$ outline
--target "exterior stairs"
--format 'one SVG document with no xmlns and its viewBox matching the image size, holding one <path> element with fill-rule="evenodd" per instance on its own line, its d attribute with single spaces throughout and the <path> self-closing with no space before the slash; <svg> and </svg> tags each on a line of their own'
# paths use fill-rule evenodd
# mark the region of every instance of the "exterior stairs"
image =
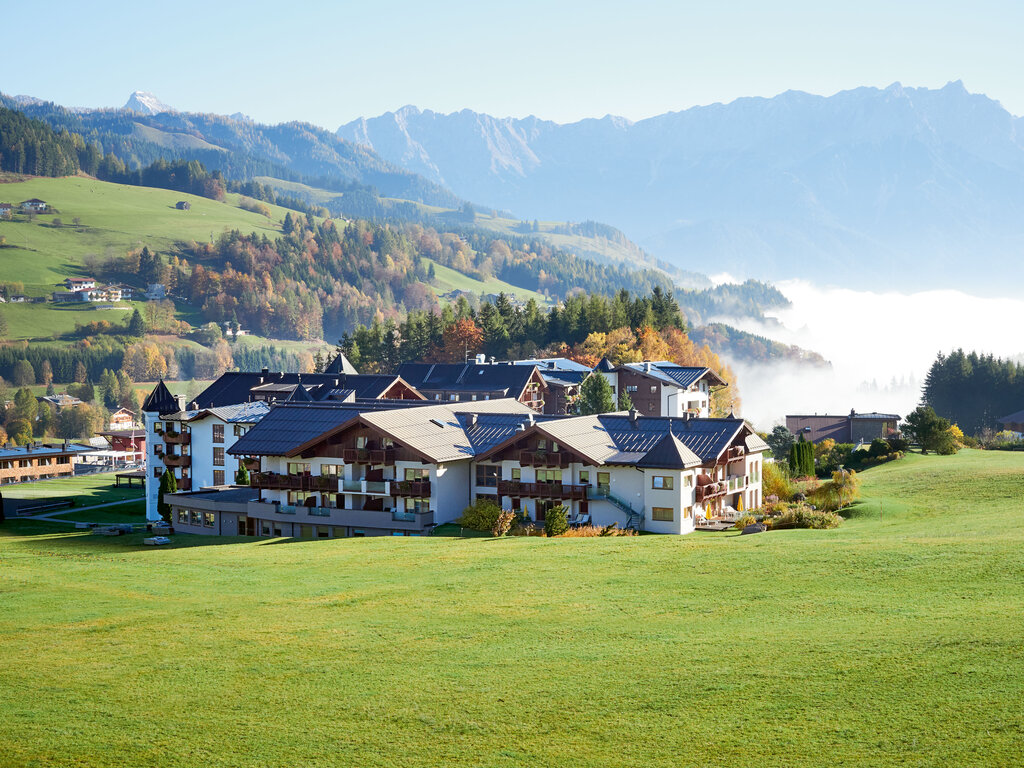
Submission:
<svg viewBox="0 0 1024 768">
<path fill-rule="evenodd" d="M 633 509 L 629 503 L 611 494 L 610 492 L 600 488 L 589 488 L 588 498 L 607 501 L 627 515 L 624 527 L 626 529 L 641 530 L 644 518 L 643 510 L 637 511 Z"/>
</svg>

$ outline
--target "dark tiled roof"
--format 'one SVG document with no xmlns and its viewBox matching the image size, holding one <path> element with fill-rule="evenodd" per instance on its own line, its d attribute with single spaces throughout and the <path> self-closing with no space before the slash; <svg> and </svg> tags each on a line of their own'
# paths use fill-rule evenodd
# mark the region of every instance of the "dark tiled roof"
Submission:
<svg viewBox="0 0 1024 768">
<path fill-rule="evenodd" d="M 167 388 L 161 379 L 157 385 L 145 400 L 142 407 L 142 411 L 146 412 L 165 413 L 171 413 L 179 410 L 177 401 Z"/>
<path fill-rule="evenodd" d="M 996 418 L 997 423 L 1004 424 L 1008 423 L 1013 424 L 1017 424 L 1024 423 L 1024 410 L 1022 410 L 997 419 Z"/>
<path fill-rule="evenodd" d="M 706 367 L 698 367 L 682 366 L 666 361 L 655 361 L 648 363 L 629 363 L 622 367 L 687 389 L 705 377 L 709 377 L 712 384 L 725 384 L 718 375 Z"/>
<path fill-rule="evenodd" d="M 701 460 L 674 435 L 670 432 L 666 432 L 664 436 L 636 463 L 636 467 L 647 468 L 672 469 L 683 469 L 701 464 Z"/>
<path fill-rule="evenodd" d="M 358 372 L 344 354 L 339 352 L 337 355 L 325 369 L 323 373 L 330 374 L 337 374 L 358 375 Z"/>
<path fill-rule="evenodd" d="M 259 490 L 244 487 L 212 488 L 208 490 L 199 491 L 190 493 L 181 494 L 182 497 L 190 499 L 197 499 L 212 500 L 227 503 L 243 503 L 259 499 Z"/>
<path fill-rule="evenodd" d="M 869 413 L 857 413 L 853 414 L 852 418 L 855 419 L 880 420 L 899 420 L 900 416 L 896 414 L 889 414 L 874 412 Z"/>
<path fill-rule="evenodd" d="M 222 375 L 195 399 L 199 408 L 205 408 L 247 402 L 253 399 L 254 392 L 262 392 L 282 399 L 292 392 L 301 379 L 313 401 L 326 400 L 334 389 L 353 389 L 357 399 L 378 399 L 399 380 L 396 376 L 372 375 L 320 374 L 230 372 Z"/>
<path fill-rule="evenodd" d="M 532 377 L 535 367 L 504 364 L 438 364 L 406 363 L 399 367 L 398 375 L 412 386 L 421 390 L 442 390 L 472 392 L 501 392 L 508 396 L 519 398 Z"/>
<path fill-rule="evenodd" d="M 350 407 L 346 404 L 284 404 L 278 403 L 252 428 L 238 439 L 227 451 L 233 455 L 267 455 L 282 456 L 299 447 L 358 418 L 362 409 Z M 363 406 L 370 409 L 374 406 Z"/>
<path fill-rule="evenodd" d="M 292 390 L 287 399 L 288 402 L 313 402 L 313 399 L 310 395 L 305 386 L 298 382 Z"/>
<path fill-rule="evenodd" d="M 558 370 L 554 371 L 540 370 L 541 378 L 549 385 L 558 386 L 579 386 L 592 373 L 589 369 L 584 371 L 578 371 Z"/>
<path fill-rule="evenodd" d="M 613 372 L 616 368 L 606 356 L 598 364 L 595 369 L 597 371 L 607 373 Z"/>
</svg>

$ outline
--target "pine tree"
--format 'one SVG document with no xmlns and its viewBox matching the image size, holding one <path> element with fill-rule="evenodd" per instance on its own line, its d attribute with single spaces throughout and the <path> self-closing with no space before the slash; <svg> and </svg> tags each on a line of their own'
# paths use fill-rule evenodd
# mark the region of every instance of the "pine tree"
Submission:
<svg viewBox="0 0 1024 768">
<path fill-rule="evenodd" d="M 177 491 L 177 482 L 172 470 L 167 470 L 162 474 L 159 487 L 158 510 L 162 518 L 169 523 L 171 522 L 171 514 L 170 505 L 166 500 L 166 495 L 176 493 Z"/>
<path fill-rule="evenodd" d="M 579 411 L 580 415 L 591 415 L 611 412 L 617 409 L 611 386 L 603 375 L 593 374 L 584 381 L 580 388 Z"/>
<path fill-rule="evenodd" d="M 634 406 L 631 398 L 628 392 L 624 388 L 619 392 L 617 407 L 618 411 L 622 412 L 632 410 Z"/>
<path fill-rule="evenodd" d="M 135 308 L 129 320 L 127 328 L 127 335 L 135 337 L 141 337 L 145 335 L 146 331 L 146 324 L 138 308 Z"/>
</svg>

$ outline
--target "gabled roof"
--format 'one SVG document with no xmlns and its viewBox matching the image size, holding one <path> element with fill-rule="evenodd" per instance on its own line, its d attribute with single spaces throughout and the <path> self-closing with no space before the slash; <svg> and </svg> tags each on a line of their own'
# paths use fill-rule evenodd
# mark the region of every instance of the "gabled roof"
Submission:
<svg viewBox="0 0 1024 768">
<path fill-rule="evenodd" d="M 626 363 L 618 369 L 626 369 L 685 389 L 689 388 L 701 380 L 707 378 L 710 385 L 725 385 L 724 381 L 713 371 L 706 367 L 699 367 L 681 366 L 669 361 L 647 361 L 639 363 Z"/>
<path fill-rule="evenodd" d="M 241 403 L 261 398 L 284 399 L 293 392 L 300 380 L 314 402 L 329 399 L 336 390 L 354 390 L 356 399 L 372 400 L 381 398 L 396 384 L 408 384 L 399 377 L 391 375 L 305 374 L 274 372 L 230 372 L 222 375 L 197 397 L 195 401 L 199 408 L 213 407 Z M 409 387 L 420 400 L 424 398 Z"/>
<path fill-rule="evenodd" d="M 313 400 L 306 388 L 300 381 L 293 387 L 291 392 L 287 398 L 287 402 L 313 402 Z"/>
<path fill-rule="evenodd" d="M 589 368 L 582 371 L 550 371 L 540 370 L 540 374 L 545 383 L 551 386 L 559 387 L 574 386 L 580 386 L 585 379 L 592 375 L 592 371 Z"/>
<path fill-rule="evenodd" d="M 168 413 L 172 413 L 178 411 L 178 405 L 177 401 L 167 388 L 162 379 L 146 398 L 141 409 L 145 412 Z"/>
<path fill-rule="evenodd" d="M 535 358 L 497 363 L 498 365 L 507 364 L 531 366 L 535 366 L 540 370 L 542 374 L 546 371 L 563 371 L 590 372 L 591 368 L 568 358 L 562 357 L 553 357 L 551 358 Z"/>
<path fill-rule="evenodd" d="M 358 375 L 358 371 L 355 368 L 343 353 L 339 352 L 331 362 L 327 366 L 323 371 L 327 374 L 335 374 Z"/>
<path fill-rule="evenodd" d="M 682 469 L 700 465 L 702 463 L 699 457 L 688 448 L 671 432 L 667 432 L 635 465 L 640 468 L 677 469 Z"/>
<path fill-rule="evenodd" d="M 533 377 L 536 367 L 527 365 L 459 363 L 446 364 L 405 363 L 398 368 L 398 375 L 415 388 L 421 390 L 441 390 L 452 391 L 497 393 L 516 398 L 520 397 Z"/>
</svg>

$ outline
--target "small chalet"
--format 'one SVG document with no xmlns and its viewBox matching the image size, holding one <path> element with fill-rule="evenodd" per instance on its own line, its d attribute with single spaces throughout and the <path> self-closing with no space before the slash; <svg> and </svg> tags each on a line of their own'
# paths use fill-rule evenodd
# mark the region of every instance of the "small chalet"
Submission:
<svg viewBox="0 0 1024 768">
<path fill-rule="evenodd" d="M 65 287 L 67 287 L 69 291 L 74 291 L 87 290 L 95 288 L 97 284 L 95 278 L 75 278 L 67 278 L 64 282 Z"/>
<path fill-rule="evenodd" d="M 8 203 L 0 203 L 0 218 L 10 218 L 13 212 L 13 206 Z"/>
<path fill-rule="evenodd" d="M 135 413 L 129 409 L 121 407 L 110 415 L 109 429 L 113 431 L 122 430 L 129 430 L 137 427 Z"/>
<path fill-rule="evenodd" d="M 39 213 L 47 211 L 48 207 L 47 203 L 40 199 L 34 198 L 21 202 L 21 208 L 28 213 L 29 211 Z"/>
</svg>

